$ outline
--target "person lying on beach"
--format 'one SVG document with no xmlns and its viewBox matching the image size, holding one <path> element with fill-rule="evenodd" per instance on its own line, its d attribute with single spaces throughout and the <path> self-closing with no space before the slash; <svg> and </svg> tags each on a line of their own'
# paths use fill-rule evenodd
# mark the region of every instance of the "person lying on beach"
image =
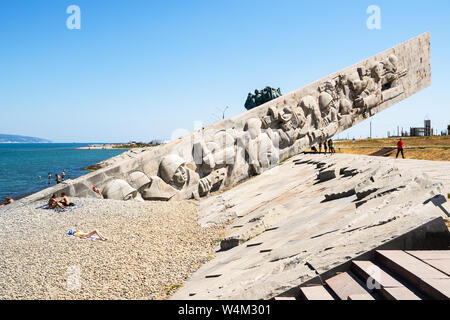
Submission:
<svg viewBox="0 0 450 320">
<path fill-rule="evenodd" d="M 9 197 L 5 197 L 5 202 L 0 205 L 0 207 L 7 206 L 5 205 L 12 204 L 14 201 L 15 200 Z"/>
<path fill-rule="evenodd" d="M 71 206 L 75 206 L 75 204 L 71 202 L 70 201 L 66 194 L 64 193 L 65 192 L 61 193 L 61 198 L 59 202 L 61 204 L 66 207 Z"/>
<path fill-rule="evenodd" d="M 70 229 L 67 233 L 68 235 L 72 235 L 81 238 L 89 238 L 92 236 L 98 236 L 100 240 L 104 241 L 109 240 L 101 234 L 95 229 L 92 231 L 88 233 L 85 233 L 79 230 L 75 229 Z"/>
<path fill-rule="evenodd" d="M 67 208 L 56 199 L 56 194 L 53 194 L 51 198 L 49 200 L 48 205 L 50 209 L 55 209 L 53 208 L 59 207 L 63 209 L 65 209 Z"/>
</svg>

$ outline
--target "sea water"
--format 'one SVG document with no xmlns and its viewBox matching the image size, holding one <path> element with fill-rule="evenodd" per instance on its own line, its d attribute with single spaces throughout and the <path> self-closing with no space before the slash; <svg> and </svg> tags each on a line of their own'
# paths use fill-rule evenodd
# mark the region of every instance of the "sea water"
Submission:
<svg viewBox="0 0 450 320">
<path fill-rule="evenodd" d="M 47 143 L 34 143 L 30 144 L 20 143 L 0 143 L 0 204 L 7 196 L 16 199 L 41 190 L 56 184 L 55 175 L 57 172 L 61 176 L 62 170 L 66 170 L 66 179 L 74 179 L 88 173 L 84 168 L 124 152 L 124 149 L 78 150 L 76 148 L 89 145 L 87 144 Z M 51 184 L 49 186 L 48 173 L 52 174 Z"/>
</svg>

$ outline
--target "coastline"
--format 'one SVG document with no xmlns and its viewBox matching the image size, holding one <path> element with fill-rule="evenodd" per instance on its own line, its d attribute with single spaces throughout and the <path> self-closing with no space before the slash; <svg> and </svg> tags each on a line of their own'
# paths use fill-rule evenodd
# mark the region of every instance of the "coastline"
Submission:
<svg viewBox="0 0 450 320">
<path fill-rule="evenodd" d="M 159 146 L 160 145 L 147 144 L 125 143 L 111 143 L 109 144 L 92 144 L 87 146 L 79 147 L 75 148 L 78 150 L 101 150 L 120 149 L 128 150 L 133 149 L 145 149 Z"/>
<path fill-rule="evenodd" d="M 77 148 L 86 146 L 88 144 L 74 143 L 0 143 L 0 161 L 2 165 L 0 168 L 0 201 L 3 202 L 3 197 L 11 197 L 16 200 L 23 199 L 41 191 L 56 186 L 55 179 L 55 173 L 61 173 L 64 169 L 66 172 L 66 182 L 72 181 L 89 173 L 86 167 L 106 164 L 110 162 L 114 162 L 115 157 L 127 152 L 127 149 L 116 149 L 84 151 L 77 150 Z M 47 175 L 50 171 L 52 174 L 51 184 L 48 184 Z"/>
<path fill-rule="evenodd" d="M 99 144 L 100 145 L 91 145 L 83 147 L 78 147 L 74 149 L 78 150 L 105 150 L 116 149 L 115 144 L 107 144 L 103 145 Z"/>
</svg>

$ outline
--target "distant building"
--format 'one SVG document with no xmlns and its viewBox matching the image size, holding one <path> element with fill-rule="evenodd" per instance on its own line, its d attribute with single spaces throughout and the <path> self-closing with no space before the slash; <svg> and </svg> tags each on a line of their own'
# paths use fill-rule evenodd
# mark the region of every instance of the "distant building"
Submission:
<svg viewBox="0 0 450 320">
<path fill-rule="evenodd" d="M 410 136 L 413 137 L 428 136 L 432 136 L 433 134 L 433 130 L 431 127 L 431 120 L 425 120 L 424 122 L 424 126 L 423 128 L 411 127 L 410 130 Z"/>
</svg>

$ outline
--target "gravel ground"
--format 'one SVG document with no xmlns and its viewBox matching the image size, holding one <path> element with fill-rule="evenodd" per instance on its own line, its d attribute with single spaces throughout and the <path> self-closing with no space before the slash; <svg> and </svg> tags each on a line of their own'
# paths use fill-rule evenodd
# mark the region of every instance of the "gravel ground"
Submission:
<svg viewBox="0 0 450 320">
<path fill-rule="evenodd" d="M 53 210 L 35 209 L 46 203 L 35 203 L 29 207 L 17 203 L 0 209 L 0 299 L 164 299 L 175 292 L 178 287 L 205 262 L 211 259 L 219 243 L 223 230 L 222 226 L 203 228 L 197 224 L 197 207 L 192 201 L 174 202 L 129 202 L 110 200 L 74 198 L 70 200 L 83 206 L 70 212 L 60 213 Z M 97 229 L 110 240 L 104 242 L 70 237 L 65 233 L 73 227 L 86 232 Z"/>
</svg>

